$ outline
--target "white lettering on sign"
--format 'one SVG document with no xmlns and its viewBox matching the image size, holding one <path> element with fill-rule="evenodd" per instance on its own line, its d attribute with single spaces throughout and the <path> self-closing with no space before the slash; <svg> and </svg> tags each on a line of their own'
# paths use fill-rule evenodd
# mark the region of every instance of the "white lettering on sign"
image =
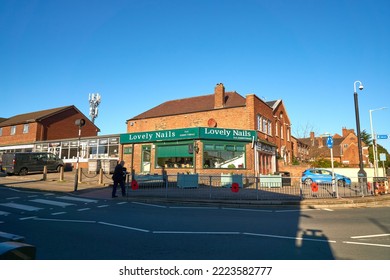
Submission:
<svg viewBox="0 0 390 280">
<path fill-rule="evenodd" d="M 245 131 L 233 130 L 233 134 L 234 136 L 245 137 L 251 137 L 251 133 L 249 131 Z"/>
<path fill-rule="evenodd" d="M 176 133 L 172 131 L 166 131 L 164 132 L 156 132 L 156 138 L 172 138 L 176 136 Z"/>
<path fill-rule="evenodd" d="M 144 134 L 129 135 L 129 139 L 130 141 L 139 140 L 151 140 L 153 134 L 149 133 L 142 133 Z"/>
<path fill-rule="evenodd" d="M 205 134 L 208 135 L 219 135 L 229 137 L 231 132 L 231 131 L 224 129 L 213 129 L 205 128 Z"/>
</svg>

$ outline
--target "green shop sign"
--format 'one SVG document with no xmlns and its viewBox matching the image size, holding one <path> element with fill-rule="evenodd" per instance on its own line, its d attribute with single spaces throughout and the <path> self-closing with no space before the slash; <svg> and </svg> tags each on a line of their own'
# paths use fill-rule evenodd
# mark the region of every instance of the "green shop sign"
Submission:
<svg viewBox="0 0 390 280">
<path fill-rule="evenodd" d="M 228 140 L 232 140 L 250 142 L 253 140 L 251 139 L 257 139 L 256 131 L 252 130 L 227 129 L 221 128 L 210 128 L 200 127 L 199 130 L 200 131 L 199 135 L 201 139 L 209 139 Z"/>
<path fill-rule="evenodd" d="M 231 129 L 217 128 L 195 127 L 195 128 L 163 130 L 143 132 L 120 134 L 120 144 L 141 143 L 149 143 L 161 141 L 173 141 L 177 140 L 200 139 L 230 140 L 250 142 L 252 139 L 256 139 L 256 132 L 253 130 L 247 130 Z"/>
</svg>

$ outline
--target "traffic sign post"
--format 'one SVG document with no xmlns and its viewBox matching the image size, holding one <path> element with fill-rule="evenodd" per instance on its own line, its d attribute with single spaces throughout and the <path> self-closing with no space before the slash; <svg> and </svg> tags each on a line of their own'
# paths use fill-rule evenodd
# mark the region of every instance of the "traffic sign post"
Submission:
<svg viewBox="0 0 390 280">
<path fill-rule="evenodd" d="M 334 194 L 338 197 L 338 188 L 335 181 L 334 170 L 333 153 L 333 146 L 334 142 L 332 136 L 328 136 L 326 143 L 327 145 L 330 150 L 331 155 L 331 159 L 332 177 L 332 189 Z"/>
</svg>

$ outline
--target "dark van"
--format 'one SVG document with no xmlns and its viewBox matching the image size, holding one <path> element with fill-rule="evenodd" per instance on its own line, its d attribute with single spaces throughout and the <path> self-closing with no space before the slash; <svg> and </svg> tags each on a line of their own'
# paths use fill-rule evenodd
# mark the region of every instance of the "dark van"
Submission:
<svg viewBox="0 0 390 280">
<path fill-rule="evenodd" d="M 25 175 L 30 172 L 43 172 L 45 165 L 48 171 L 59 171 L 64 164 L 62 160 L 59 157 L 52 153 L 40 152 L 21 152 L 19 153 L 6 153 L 2 155 L 2 168 L 6 173 L 11 174 Z"/>
</svg>

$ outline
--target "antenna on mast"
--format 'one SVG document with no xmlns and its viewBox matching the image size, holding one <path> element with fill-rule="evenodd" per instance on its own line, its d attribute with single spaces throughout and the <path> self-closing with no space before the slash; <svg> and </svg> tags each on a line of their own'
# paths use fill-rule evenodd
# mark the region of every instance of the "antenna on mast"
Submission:
<svg viewBox="0 0 390 280">
<path fill-rule="evenodd" d="M 89 94 L 89 100 L 90 108 L 89 115 L 91 118 L 91 120 L 94 124 L 95 119 L 98 115 L 98 107 L 101 101 L 101 95 L 100 97 L 99 93 L 92 93 L 94 94 Z"/>
</svg>

